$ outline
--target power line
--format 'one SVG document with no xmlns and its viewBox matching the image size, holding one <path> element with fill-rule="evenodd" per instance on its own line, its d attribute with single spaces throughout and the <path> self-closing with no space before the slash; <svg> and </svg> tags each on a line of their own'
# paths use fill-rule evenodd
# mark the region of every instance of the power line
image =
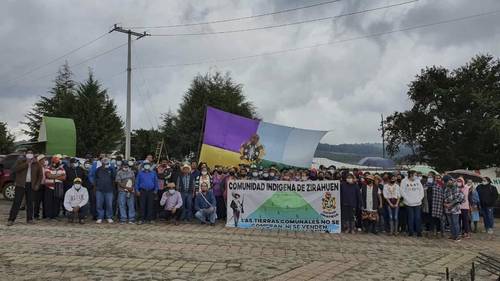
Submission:
<svg viewBox="0 0 500 281">
<path fill-rule="evenodd" d="M 260 14 L 248 16 L 231 18 L 226 19 L 209 21 L 203 22 L 192 23 L 176 24 L 169 25 L 151 26 L 139 26 L 131 27 L 129 28 L 144 29 L 153 29 L 168 28 L 183 27 L 203 25 L 229 22 L 262 17 L 280 14 L 305 9 L 316 7 L 342 1 L 340 0 L 330 0 L 332 1 L 327 1 L 300 7 L 293 8 L 272 12 L 268 12 Z"/>
<path fill-rule="evenodd" d="M 252 55 L 242 56 L 224 59 L 213 59 L 195 62 L 175 64 L 140 67 L 136 69 L 153 69 L 162 68 L 179 67 L 197 65 L 210 63 L 227 62 L 247 59 L 265 56 L 275 55 L 285 53 L 315 48 L 343 43 L 376 37 L 396 33 L 419 29 L 439 25 L 468 20 L 485 16 L 488 16 L 500 13 L 500 9 L 495 11 L 476 14 L 457 18 L 418 25 L 382 32 L 376 33 L 355 37 L 321 43 L 302 47 L 292 48 L 256 54 Z"/>
<path fill-rule="evenodd" d="M 167 37 L 190 36 L 198 36 L 218 34 L 224 34 L 233 33 L 246 32 L 260 30 L 283 27 L 308 23 L 328 20 L 365 13 L 405 5 L 417 2 L 420 0 L 412 0 L 409 1 L 388 5 L 375 8 L 358 11 L 332 16 L 312 19 L 275 25 L 271 25 L 259 27 L 242 29 L 238 29 L 221 31 L 203 32 L 195 33 L 183 33 L 161 34 L 153 34 L 150 36 L 163 37 Z"/>
<path fill-rule="evenodd" d="M 54 63 L 78 51 L 83 48 L 88 46 L 108 35 L 108 32 L 105 33 L 90 41 L 74 49 L 73 49 L 66 53 L 47 62 L 38 66 L 37 66 L 30 70 L 11 80 L 6 83 L 9 84 L 18 80 L 36 71 Z"/>
</svg>

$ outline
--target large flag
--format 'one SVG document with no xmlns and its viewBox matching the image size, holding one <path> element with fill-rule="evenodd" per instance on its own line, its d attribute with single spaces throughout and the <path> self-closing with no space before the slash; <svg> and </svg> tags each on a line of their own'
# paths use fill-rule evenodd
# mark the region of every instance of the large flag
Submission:
<svg viewBox="0 0 500 281">
<path fill-rule="evenodd" d="M 241 163 L 268 166 L 274 164 L 279 165 L 310 168 L 315 150 L 320 140 L 328 131 L 323 131 L 300 129 L 277 125 L 247 118 L 219 110 L 208 106 L 206 113 L 204 135 L 200 156 L 200 161 L 205 162 L 211 167 L 215 165 L 234 166 Z"/>
</svg>

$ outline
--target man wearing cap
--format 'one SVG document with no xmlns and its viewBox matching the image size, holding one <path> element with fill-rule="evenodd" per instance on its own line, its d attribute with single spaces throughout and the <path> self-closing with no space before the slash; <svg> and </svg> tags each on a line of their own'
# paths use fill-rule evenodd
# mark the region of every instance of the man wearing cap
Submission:
<svg viewBox="0 0 500 281">
<path fill-rule="evenodd" d="M 175 188 L 175 183 L 169 182 L 166 186 L 167 190 L 163 194 L 160 201 L 160 206 L 164 206 L 164 215 L 165 219 L 169 220 L 173 217 L 175 225 L 178 225 L 178 222 L 182 213 L 182 207 L 183 205 L 182 196 Z"/>
<path fill-rule="evenodd" d="M 89 194 L 86 188 L 82 186 L 82 178 L 75 178 L 73 181 L 74 183 L 70 189 L 65 193 L 64 202 L 64 207 L 67 211 L 68 219 L 71 224 L 77 219 L 80 224 L 84 224 L 84 220 L 88 209 Z"/>
<path fill-rule="evenodd" d="M 64 182 L 64 191 L 66 192 L 73 186 L 75 177 L 76 178 L 80 178 L 81 180 L 84 176 L 84 171 L 80 164 L 79 160 L 76 158 L 71 158 L 69 161 L 69 165 L 65 165 L 64 167 L 66 175 L 66 179 Z"/>
<path fill-rule="evenodd" d="M 120 224 L 123 224 L 127 222 L 127 218 L 130 224 L 135 224 L 135 198 L 134 194 L 135 174 L 133 170 L 134 166 L 134 161 L 128 161 L 124 163 L 118 171 L 115 179 L 118 189 L 118 197 Z"/>
<path fill-rule="evenodd" d="M 33 201 L 32 197 L 33 191 L 38 190 L 43 177 L 43 171 L 41 166 L 35 158 L 32 150 L 27 150 L 24 156 L 16 162 L 13 171 L 15 174 L 15 197 L 10 212 L 7 225 L 9 226 L 13 225 L 18 213 L 24 196 L 26 196 L 26 205 L 27 223 L 33 223 Z"/>
<path fill-rule="evenodd" d="M 159 189 L 158 181 L 156 172 L 152 170 L 152 166 L 148 161 L 142 165 L 142 170 L 138 172 L 136 179 L 135 187 L 135 191 L 140 200 L 140 207 L 141 211 L 142 219 L 139 224 L 146 222 L 148 223 L 152 223 L 154 219 L 154 199 Z"/>
<path fill-rule="evenodd" d="M 192 205 L 194 193 L 195 181 L 194 175 L 191 171 L 191 166 L 188 164 L 184 164 L 181 168 L 181 174 L 177 178 L 177 182 L 176 186 L 181 194 L 183 203 L 183 208 L 182 212 L 181 219 L 189 221 L 192 219 L 193 214 Z"/>
<path fill-rule="evenodd" d="M 97 219 L 96 223 L 101 224 L 104 218 L 106 218 L 108 223 L 113 223 L 112 217 L 113 215 L 113 209 L 112 211 L 113 201 L 114 185 L 115 173 L 113 168 L 111 167 L 109 159 L 103 158 L 101 161 L 101 166 L 96 170 L 95 175 L 95 181 L 96 199 Z"/>
</svg>

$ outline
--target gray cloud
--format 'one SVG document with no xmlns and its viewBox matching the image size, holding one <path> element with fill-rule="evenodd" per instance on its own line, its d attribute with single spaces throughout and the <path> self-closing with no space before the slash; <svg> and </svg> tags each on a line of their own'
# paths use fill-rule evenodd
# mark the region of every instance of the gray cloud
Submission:
<svg viewBox="0 0 500 281">
<path fill-rule="evenodd" d="M 133 70 L 133 128 L 149 128 L 158 124 L 161 113 L 176 110 L 194 75 L 211 71 L 229 71 L 235 81 L 244 85 L 244 92 L 257 107 L 260 115 L 266 121 L 297 127 L 334 130 L 323 140 L 331 143 L 380 141 L 380 133 L 378 129 L 381 113 L 386 115 L 410 107 L 406 95 L 407 85 L 423 67 L 434 64 L 452 68 L 463 64 L 478 53 L 499 54 L 500 17 L 493 16 L 394 34 L 276 55 L 228 62 L 214 62 L 222 59 L 305 46 L 346 39 L 498 9 L 500 5 L 496 0 L 473 1 L 461 0 L 421 0 L 410 5 L 322 22 L 258 31 L 197 37 L 148 37 L 133 43 L 133 67 L 211 61 L 200 65 Z M 307 5 L 311 1 L 229 1 L 225 0 L 209 1 L 55 1 L 4 1 L 0 3 L 0 35 L 4 40 L 0 54 L 0 105 L 0 120 L 7 122 L 21 139 L 19 122 L 38 96 L 46 94 L 63 59 L 12 83 L 10 81 L 30 69 L 64 53 L 108 31 L 113 23 L 120 23 L 126 26 L 165 25 L 183 22 L 194 22 L 241 16 Z M 197 31 L 226 30 L 262 26 L 335 15 L 400 2 L 393 0 L 361 1 L 346 0 L 324 6 L 252 20 L 186 28 L 148 30 L 153 34 Z M 126 48 L 122 48 L 74 68 L 75 80 L 84 81 L 90 66 L 117 103 L 123 117 L 125 108 L 126 62 Z M 112 33 L 88 47 L 77 52 L 66 58 L 70 66 L 127 41 L 124 34 Z"/>
</svg>

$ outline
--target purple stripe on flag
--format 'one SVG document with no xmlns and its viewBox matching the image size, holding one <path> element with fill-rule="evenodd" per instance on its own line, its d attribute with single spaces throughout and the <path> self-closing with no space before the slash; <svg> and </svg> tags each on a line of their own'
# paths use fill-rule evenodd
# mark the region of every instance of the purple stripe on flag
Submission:
<svg viewBox="0 0 500 281">
<path fill-rule="evenodd" d="M 210 107 L 208 107 L 206 117 L 203 143 L 239 153 L 240 145 L 249 140 L 251 136 L 257 132 L 259 121 L 243 117 L 226 112 Z"/>
</svg>

